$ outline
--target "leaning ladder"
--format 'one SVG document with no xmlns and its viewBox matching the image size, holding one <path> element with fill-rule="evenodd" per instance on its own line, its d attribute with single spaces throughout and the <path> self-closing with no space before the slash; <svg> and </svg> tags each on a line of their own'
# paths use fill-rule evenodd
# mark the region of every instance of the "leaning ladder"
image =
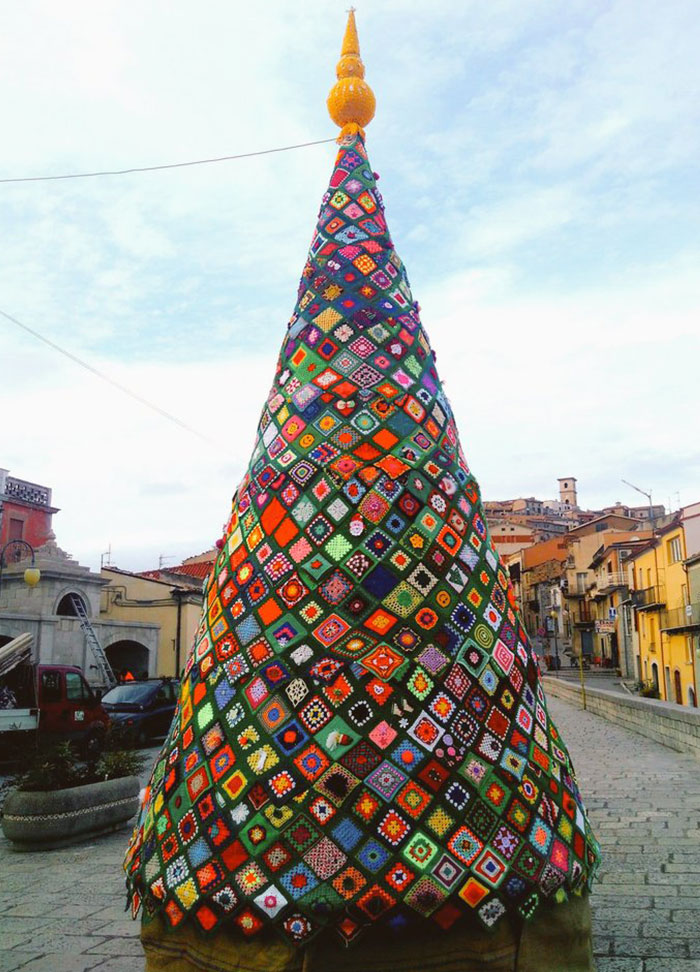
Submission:
<svg viewBox="0 0 700 972">
<path fill-rule="evenodd" d="M 117 680 L 105 652 L 98 639 L 95 631 L 86 612 L 83 599 L 74 593 L 71 597 L 71 601 L 89 646 L 95 658 L 102 682 L 108 689 L 117 684 Z"/>
</svg>

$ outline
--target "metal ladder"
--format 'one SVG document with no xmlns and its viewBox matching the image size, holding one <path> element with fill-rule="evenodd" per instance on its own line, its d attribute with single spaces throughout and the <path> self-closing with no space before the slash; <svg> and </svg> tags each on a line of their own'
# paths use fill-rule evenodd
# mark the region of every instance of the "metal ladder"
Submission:
<svg viewBox="0 0 700 972">
<path fill-rule="evenodd" d="M 79 595 L 70 595 L 71 602 L 78 618 L 86 639 L 95 659 L 102 683 L 109 689 L 118 683 L 105 652 L 98 639 L 95 631 L 86 612 L 83 600 Z"/>
</svg>

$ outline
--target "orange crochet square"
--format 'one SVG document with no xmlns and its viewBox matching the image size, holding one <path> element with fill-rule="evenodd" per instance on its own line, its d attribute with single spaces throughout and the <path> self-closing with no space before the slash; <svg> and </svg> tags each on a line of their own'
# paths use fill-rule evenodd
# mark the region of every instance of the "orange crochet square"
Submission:
<svg viewBox="0 0 700 972">
<path fill-rule="evenodd" d="M 270 534 L 279 524 L 284 518 L 286 514 L 286 510 L 275 496 L 263 510 L 261 517 L 261 524 L 266 534 Z"/>
<path fill-rule="evenodd" d="M 364 626 L 377 633 L 383 635 L 393 627 L 397 620 L 395 616 L 382 608 L 378 608 L 364 623 Z"/>
<path fill-rule="evenodd" d="M 298 528 L 294 522 L 290 517 L 286 517 L 276 531 L 274 535 L 280 547 L 286 547 L 288 544 L 299 532 Z"/>
<path fill-rule="evenodd" d="M 258 608 L 258 614 L 265 627 L 271 624 L 283 614 L 282 610 L 274 598 L 271 597 Z"/>
<path fill-rule="evenodd" d="M 381 429 L 376 432 L 372 438 L 380 447 L 386 450 L 390 449 L 398 440 L 396 436 L 387 429 Z"/>
<path fill-rule="evenodd" d="M 401 460 L 393 456 L 389 455 L 384 457 L 376 463 L 381 467 L 391 478 L 395 479 L 402 475 L 405 471 L 409 469 L 409 466 Z"/>
<path fill-rule="evenodd" d="M 459 896 L 468 904 L 473 908 L 488 894 L 488 889 L 475 879 L 470 877 L 460 891 Z"/>
</svg>

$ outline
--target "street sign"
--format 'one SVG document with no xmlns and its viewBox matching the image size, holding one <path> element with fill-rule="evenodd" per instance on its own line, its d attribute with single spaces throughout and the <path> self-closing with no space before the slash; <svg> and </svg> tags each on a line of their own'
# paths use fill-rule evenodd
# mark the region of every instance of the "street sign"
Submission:
<svg viewBox="0 0 700 972">
<path fill-rule="evenodd" d="M 613 621 L 615 620 L 617 616 L 617 612 L 615 607 L 610 607 L 608 613 L 609 619 Z"/>
<path fill-rule="evenodd" d="M 614 622 L 610 620 L 604 620 L 598 619 L 594 621 L 596 634 L 611 634 L 614 632 L 615 628 Z"/>
</svg>

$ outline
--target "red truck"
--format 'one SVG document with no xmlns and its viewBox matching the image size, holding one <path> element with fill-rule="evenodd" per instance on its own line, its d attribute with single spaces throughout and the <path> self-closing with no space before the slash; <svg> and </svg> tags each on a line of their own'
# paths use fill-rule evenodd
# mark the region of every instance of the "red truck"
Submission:
<svg viewBox="0 0 700 972">
<path fill-rule="evenodd" d="M 27 744 L 33 746 L 37 741 L 54 742 L 69 741 L 78 745 L 87 757 L 97 756 L 102 749 L 109 721 L 99 697 L 87 683 L 81 670 L 74 666 L 34 664 L 29 661 L 31 641 L 27 636 L 22 636 L 0 648 L 0 759 L 11 758 L 13 753 L 21 752 Z"/>
</svg>

